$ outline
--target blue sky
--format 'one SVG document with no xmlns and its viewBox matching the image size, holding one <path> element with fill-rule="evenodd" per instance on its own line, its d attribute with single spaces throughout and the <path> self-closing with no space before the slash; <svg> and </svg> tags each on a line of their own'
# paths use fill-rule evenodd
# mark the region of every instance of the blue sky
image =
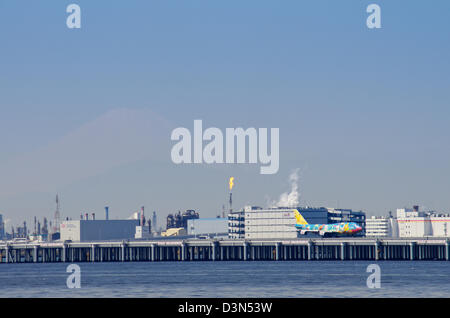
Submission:
<svg viewBox="0 0 450 318">
<path fill-rule="evenodd" d="M 255 1 L 55 1 L 0 0 L 0 212 L 13 223 L 54 214 L 54 194 L 61 193 L 62 215 L 76 218 L 82 212 L 101 212 L 105 204 L 111 205 L 111 216 L 126 217 L 144 204 L 148 211 L 156 210 L 161 217 L 182 209 L 195 208 L 205 217 L 215 216 L 226 201 L 228 176 L 236 177 L 235 207 L 251 204 L 263 205 L 289 189 L 288 176 L 293 169 L 300 168 L 301 203 L 310 205 L 347 207 L 380 215 L 396 208 L 416 204 L 432 209 L 449 212 L 450 150 L 448 146 L 450 131 L 450 3 L 446 1 Z M 277 175 L 259 175 L 259 165 L 175 166 L 170 160 L 170 130 L 182 126 L 192 129 L 194 119 L 202 119 L 205 127 L 280 127 L 280 169 Z M 366 6 L 371 3 L 380 4 L 382 12 L 382 30 L 369 30 L 366 26 Z M 82 11 L 82 29 L 70 31 L 66 26 L 66 5 L 78 3 Z"/>
</svg>

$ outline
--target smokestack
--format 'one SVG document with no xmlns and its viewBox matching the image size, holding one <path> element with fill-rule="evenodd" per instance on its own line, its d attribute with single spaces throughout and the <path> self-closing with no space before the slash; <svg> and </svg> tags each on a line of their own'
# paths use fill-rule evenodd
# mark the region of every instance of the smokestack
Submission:
<svg viewBox="0 0 450 318">
<path fill-rule="evenodd" d="M 88 213 L 85 213 L 85 220 L 88 220 Z"/>
<path fill-rule="evenodd" d="M 142 206 L 141 209 L 140 224 L 142 226 L 144 226 L 144 206 Z"/>
<path fill-rule="evenodd" d="M 109 208 L 107 205 L 105 208 L 105 216 L 106 220 L 109 220 Z"/>
<path fill-rule="evenodd" d="M 229 190 L 230 192 L 229 199 L 230 213 L 232 213 L 232 189 L 234 185 L 234 177 L 230 177 L 229 182 Z"/>
<path fill-rule="evenodd" d="M 95 220 L 95 213 L 92 213 L 92 220 Z"/>
</svg>

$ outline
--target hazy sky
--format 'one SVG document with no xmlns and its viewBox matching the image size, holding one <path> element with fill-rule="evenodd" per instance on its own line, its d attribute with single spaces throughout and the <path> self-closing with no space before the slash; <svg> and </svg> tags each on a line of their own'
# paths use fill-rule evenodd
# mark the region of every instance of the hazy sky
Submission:
<svg viewBox="0 0 450 318">
<path fill-rule="evenodd" d="M 224 0 L 121 1 L 51 0 L 40 1 L 0 0 L 0 213 L 13 224 L 53 215 L 55 193 L 60 193 L 62 215 L 78 219 L 80 212 L 95 212 L 103 218 L 103 207 L 109 204 L 111 218 L 125 218 L 144 204 L 148 212 L 158 211 L 160 224 L 167 214 L 186 209 L 197 209 L 204 218 L 217 215 L 227 200 L 227 179 L 235 176 L 234 206 L 265 205 L 290 189 L 289 174 L 299 167 L 300 203 L 304 205 L 350 208 L 380 215 L 399 207 L 417 205 L 450 213 L 450 1 L 422 1 Z M 280 171 L 274 175 L 259 175 L 259 165 L 174 165 L 170 158 L 170 132 L 177 127 L 188 127 L 192 132 L 194 119 L 202 119 L 204 127 L 280 128 Z M 71 3 L 79 4 L 82 11 L 82 29 L 73 31 L 66 27 L 66 7 Z M 382 12 L 382 29 L 370 30 L 366 27 L 366 7 L 371 3 L 380 4 Z"/>
</svg>

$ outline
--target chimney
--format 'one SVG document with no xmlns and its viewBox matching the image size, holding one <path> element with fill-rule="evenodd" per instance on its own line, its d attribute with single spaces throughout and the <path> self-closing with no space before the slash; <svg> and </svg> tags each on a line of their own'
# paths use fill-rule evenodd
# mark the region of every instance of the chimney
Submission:
<svg viewBox="0 0 450 318">
<path fill-rule="evenodd" d="M 109 208 L 107 205 L 105 208 L 105 216 L 106 220 L 109 220 Z"/>
<path fill-rule="evenodd" d="M 92 220 L 95 220 L 95 213 L 92 213 Z"/>
</svg>

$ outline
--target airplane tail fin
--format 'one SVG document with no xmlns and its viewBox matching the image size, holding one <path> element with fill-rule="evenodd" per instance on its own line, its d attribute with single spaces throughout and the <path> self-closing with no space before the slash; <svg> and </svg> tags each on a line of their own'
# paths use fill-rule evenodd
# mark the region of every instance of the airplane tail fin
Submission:
<svg viewBox="0 0 450 318">
<path fill-rule="evenodd" d="M 299 212 L 296 208 L 294 211 L 294 212 L 296 220 L 296 223 L 301 225 L 305 225 L 309 223 L 304 219 L 304 218 Z"/>
</svg>

